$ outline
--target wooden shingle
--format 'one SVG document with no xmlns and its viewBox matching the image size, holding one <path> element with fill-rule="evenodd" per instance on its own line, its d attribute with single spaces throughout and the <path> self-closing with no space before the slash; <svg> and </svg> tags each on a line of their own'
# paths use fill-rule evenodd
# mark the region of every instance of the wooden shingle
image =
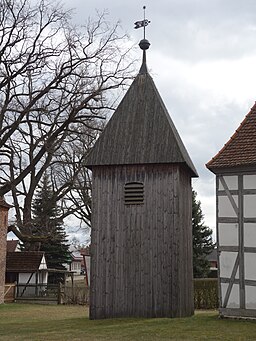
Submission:
<svg viewBox="0 0 256 341">
<path fill-rule="evenodd" d="M 182 163 L 189 168 L 191 172 L 191 176 L 197 176 L 197 172 L 175 127 L 161 98 L 151 76 L 146 72 L 140 72 L 135 79 L 102 133 L 87 158 L 86 165 L 90 168 L 94 166 L 107 165 L 151 164 L 176 163 Z"/>
</svg>

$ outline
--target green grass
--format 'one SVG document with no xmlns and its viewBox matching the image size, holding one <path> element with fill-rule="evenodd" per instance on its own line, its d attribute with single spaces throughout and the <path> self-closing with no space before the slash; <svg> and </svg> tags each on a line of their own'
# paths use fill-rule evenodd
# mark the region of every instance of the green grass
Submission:
<svg viewBox="0 0 256 341">
<path fill-rule="evenodd" d="M 143 319 L 135 318 L 119 319 L 97 320 L 92 321 L 88 319 L 88 308 L 81 306 L 66 306 L 19 304 L 8 304 L 4 305 L 0 305 L 0 341 L 8 340 L 45 341 L 52 341 L 59 340 L 63 341 L 98 340 L 127 340 L 131 341 L 142 340 L 150 341 L 161 340 L 222 340 L 239 341 L 256 340 L 256 322 L 252 321 L 219 319 L 216 311 L 198 311 L 193 317 L 177 319 Z"/>
</svg>

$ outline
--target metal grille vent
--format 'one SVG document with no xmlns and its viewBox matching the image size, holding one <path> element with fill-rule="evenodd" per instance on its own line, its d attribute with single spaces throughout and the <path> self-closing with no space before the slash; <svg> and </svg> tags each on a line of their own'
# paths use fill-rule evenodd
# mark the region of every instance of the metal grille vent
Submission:
<svg viewBox="0 0 256 341">
<path fill-rule="evenodd" d="M 136 205 L 143 204 L 144 202 L 144 187 L 143 183 L 137 182 L 132 182 L 130 183 L 126 183 L 124 187 L 124 201 L 126 205 Z"/>
</svg>

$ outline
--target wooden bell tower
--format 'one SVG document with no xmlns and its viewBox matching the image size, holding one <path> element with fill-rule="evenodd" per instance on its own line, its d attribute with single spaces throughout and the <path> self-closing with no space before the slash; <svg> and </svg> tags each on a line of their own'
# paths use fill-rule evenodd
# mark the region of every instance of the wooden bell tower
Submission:
<svg viewBox="0 0 256 341">
<path fill-rule="evenodd" d="M 193 314 L 192 219 L 192 204 L 191 177 L 196 177 L 197 173 L 151 77 L 148 72 L 146 64 L 146 51 L 151 44 L 144 38 L 139 44 L 143 52 L 143 61 L 140 71 L 88 156 L 86 164 L 92 171 L 93 184 L 92 193 L 91 271 L 90 302 L 90 318 L 97 319 L 128 316 L 149 317 L 174 317 L 189 316 Z"/>
</svg>

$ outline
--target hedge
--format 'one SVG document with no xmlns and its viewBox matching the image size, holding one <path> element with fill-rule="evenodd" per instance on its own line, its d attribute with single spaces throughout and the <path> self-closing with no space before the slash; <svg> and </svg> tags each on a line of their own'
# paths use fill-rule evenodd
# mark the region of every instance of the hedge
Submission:
<svg viewBox="0 0 256 341">
<path fill-rule="evenodd" d="M 203 279 L 194 279 L 194 305 L 195 309 L 218 309 L 218 282 L 217 278 L 209 278 Z M 62 299 L 62 303 L 69 304 L 89 304 L 89 288 L 85 287 L 84 282 L 77 282 L 75 281 L 73 286 L 69 283 L 62 287 L 61 294 Z"/>
<path fill-rule="evenodd" d="M 218 298 L 218 280 L 215 278 L 207 278 L 205 279 L 194 279 L 194 303 L 195 309 L 217 309 L 219 305 Z"/>
</svg>

